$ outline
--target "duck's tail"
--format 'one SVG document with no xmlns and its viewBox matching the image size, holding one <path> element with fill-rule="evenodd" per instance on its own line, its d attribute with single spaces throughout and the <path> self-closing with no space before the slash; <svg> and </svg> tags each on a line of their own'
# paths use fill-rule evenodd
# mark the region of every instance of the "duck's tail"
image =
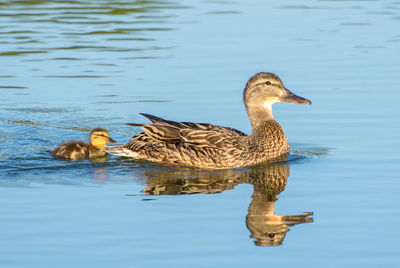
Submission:
<svg viewBox="0 0 400 268">
<path fill-rule="evenodd" d="M 124 147 L 124 144 L 117 144 L 119 145 L 114 145 L 106 146 L 105 148 L 105 152 L 107 152 L 109 154 L 121 156 L 127 157 L 138 158 L 138 153 L 133 151 L 129 149 Z"/>
</svg>

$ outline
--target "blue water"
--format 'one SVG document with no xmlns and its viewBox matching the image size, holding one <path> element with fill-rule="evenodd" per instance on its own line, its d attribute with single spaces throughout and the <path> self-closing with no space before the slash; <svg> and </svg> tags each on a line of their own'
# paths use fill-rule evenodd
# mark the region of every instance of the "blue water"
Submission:
<svg viewBox="0 0 400 268">
<path fill-rule="evenodd" d="M 285 267 L 397 267 L 400 263 L 399 153 L 400 111 L 398 107 L 400 76 L 400 2 L 396 1 L 233 1 L 84 1 L 0 1 L 0 265 L 6 267 L 156 267 L 163 265 L 178 267 L 246 267 L 250 265 L 277 265 Z M 124 143 L 141 130 L 124 124 L 128 122 L 147 122 L 138 113 L 143 112 L 179 121 L 207 122 L 233 127 L 250 134 L 251 129 L 242 101 L 242 91 L 248 78 L 259 71 L 273 72 L 279 75 L 287 88 L 314 103 L 310 106 L 279 103 L 274 105 L 274 117 L 283 127 L 291 144 L 292 153 L 288 161 L 272 165 L 216 172 L 170 167 L 109 156 L 105 161 L 86 160 L 72 162 L 55 159 L 48 153 L 62 142 L 79 139 L 86 140 L 90 130 L 99 126 L 108 129 L 112 138 Z"/>
</svg>

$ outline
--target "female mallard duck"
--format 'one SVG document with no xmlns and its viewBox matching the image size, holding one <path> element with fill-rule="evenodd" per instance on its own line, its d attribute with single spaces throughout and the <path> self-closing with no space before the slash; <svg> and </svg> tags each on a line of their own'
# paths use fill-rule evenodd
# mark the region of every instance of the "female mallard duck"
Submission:
<svg viewBox="0 0 400 268">
<path fill-rule="evenodd" d="M 90 144 L 82 141 L 72 141 L 61 145 L 57 148 L 51 152 L 55 156 L 67 159 L 74 160 L 78 160 L 88 158 L 107 155 L 104 149 L 107 143 L 115 143 L 115 141 L 109 137 L 108 131 L 102 128 L 96 128 L 91 131 L 89 136 Z"/>
<path fill-rule="evenodd" d="M 272 104 L 279 101 L 290 102 L 301 104 L 312 104 L 309 100 L 298 96 L 286 89 L 278 76 L 274 74 L 262 72 L 257 74 L 250 78 L 244 90 L 244 102 L 252 127 L 252 134 L 249 136 L 236 129 L 209 124 L 199 123 L 177 122 L 167 120 L 147 114 L 141 114 L 153 122 L 149 124 L 127 124 L 141 127 L 145 131 L 135 136 L 125 145 L 106 146 L 105 151 L 111 154 L 160 163 L 188 166 L 211 169 L 222 169 L 244 167 L 278 159 L 287 156 L 289 152 L 289 145 L 286 135 L 278 122 L 274 120 L 272 112 Z"/>
</svg>

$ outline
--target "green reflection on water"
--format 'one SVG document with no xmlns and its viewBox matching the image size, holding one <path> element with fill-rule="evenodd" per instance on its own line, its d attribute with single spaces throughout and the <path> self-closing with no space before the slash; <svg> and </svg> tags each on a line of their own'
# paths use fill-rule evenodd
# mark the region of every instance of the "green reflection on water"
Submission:
<svg viewBox="0 0 400 268">
<path fill-rule="evenodd" d="M 7 120 L 8 123 L 19 125 L 32 126 L 40 126 L 44 124 L 40 123 L 34 122 L 27 120 Z"/>
<path fill-rule="evenodd" d="M 29 113 L 67 113 L 72 111 L 71 109 L 53 108 L 46 108 L 40 107 L 37 107 L 33 108 L 10 108 L 4 109 L 8 111 L 13 111 Z"/>
<path fill-rule="evenodd" d="M 14 1 L 10 3 L 8 4 L 10 5 L 39 5 L 46 4 L 50 1 Z M 7 5 L 6 3 L 5 5 Z"/>
<path fill-rule="evenodd" d="M 47 51 L 6 51 L 8 52 L 4 52 L 0 53 L 0 56 L 18 56 L 26 54 L 32 54 L 47 53 Z"/>
<path fill-rule="evenodd" d="M 19 86 L 0 86 L 0 89 L 27 89 L 27 87 Z"/>
<path fill-rule="evenodd" d="M 135 42 L 148 41 L 154 42 L 158 41 L 153 37 L 131 37 L 136 33 L 143 35 L 143 33 L 175 30 L 171 27 L 163 27 L 163 25 L 169 23 L 168 19 L 175 16 L 159 12 L 168 9 L 179 9 L 184 7 L 176 3 L 165 1 L 66 1 L 11 1 L 0 4 L 3 8 L 0 12 L 1 17 L 12 19 L 6 31 L 1 31 L 0 35 L 4 37 L 1 44 L 21 44 L 19 48 L 0 51 L 0 56 L 19 56 L 29 54 L 38 54 L 61 50 L 72 50 L 91 49 L 109 52 L 138 52 L 146 50 L 171 49 L 171 47 L 163 48 L 156 46 L 145 48 L 135 48 Z M 96 45 L 85 45 L 78 40 L 67 41 L 67 46 L 55 46 L 59 35 L 76 36 L 93 36 L 92 40 L 87 40 L 83 43 L 96 43 Z M 87 27 L 69 27 L 61 28 L 48 26 L 60 24 L 69 25 L 107 25 L 99 29 Z M 146 24 L 152 26 L 141 28 L 115 28 L 114 25 L 129 25 L 131 24 L 139 25 Z M 122 36 L 119 38 L 98 40 L 103 36 L 111 36 L 113 35 Z M 15 43 L 15 39 L 28 40 L 25 42 Z M 51 45 L 44 47 L 36 47 L 42 43 Z M 97 45 L 98 41 L 108 45 Z M 67 56 L 58 58 L 80 58 Z M 128 48 L 120 45 L 128 43 Z"/>
</svg>

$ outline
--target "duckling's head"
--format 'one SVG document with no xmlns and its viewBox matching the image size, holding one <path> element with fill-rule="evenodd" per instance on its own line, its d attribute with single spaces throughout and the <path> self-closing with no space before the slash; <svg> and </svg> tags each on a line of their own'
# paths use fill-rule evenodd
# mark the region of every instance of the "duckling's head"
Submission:
<svg viewBox="0 0 400 268">
<path fill-rule="evenodd" d="M 252 123 L 253 130 L 256 124 L 253 123 L 273 119 L 272 110 L 272 104 L 282 101 L 283 102 L 290 102 L 300 104 L 311 104 L 311 101 L 296 95 L 289 90 L 285 88 L 279 77 L 273 73 L 261 72 L 251 77 L 247 83 L 243 95 L 244 101 L 249 117 Z"/>
<path fill-rule="evenodd" d="M 90 144 L 99 149 L 101 149 L 105 147 L 107 143 L 115 143 L 116 141 L 110 138 L 109 135 L 108 131 L 102 128 L 94 128 L 90 133 Z"/>
</svg>

